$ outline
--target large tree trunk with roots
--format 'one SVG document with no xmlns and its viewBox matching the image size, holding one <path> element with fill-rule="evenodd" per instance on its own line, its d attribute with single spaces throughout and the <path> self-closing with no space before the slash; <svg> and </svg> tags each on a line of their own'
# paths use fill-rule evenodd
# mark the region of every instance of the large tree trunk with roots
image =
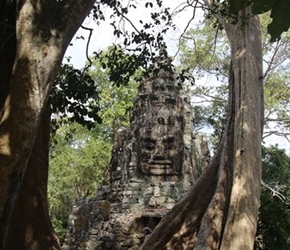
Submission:
<svg viewBox="0 0 290 250">
<path fill-rule="evenodd" d="M 253 16 L 250 7 L 239 12 L 237 24 L 223 23 L 230 42 L 232 54 L 231 73 L 229 84 L 229 97 L 228 118 L 219 147 L 210 164 L 188 195 L 175 206 L 162 220 L 154 230 L 152 235 L 140 249 L 145 250 L 168 250 L 203 249 L 242 250 L 253 249 L 257 223 L 260 193 L 261 171 L 261 139 L 263 123 L 262 53 L 261 48 L 260 26 L 258 17 Z"/>
<path fill-rule="evenodd" d="M 12 32 L 5 37 L 1 34 L 1 38 L 0 111 L 0 249 L 58 249 L 59 245 L 54 234 L 48 214 L 46 201 L 47 161 L 47 144 L 48 120 L 44 118 L 45 109 L 52 84 L 56 75 L 65 51 L 71 39 L 94 4 L 95 0 L 76 0 L 62 1 L 40 0 L 21 0 L 19 1 L 7 1 L 6 6 L 2 1 L 1 8 L 1 19 L 8 27 L 12 26 Z M 11 49 L 11 53 L 6 53 L 7 48 Z"/>
</svg>

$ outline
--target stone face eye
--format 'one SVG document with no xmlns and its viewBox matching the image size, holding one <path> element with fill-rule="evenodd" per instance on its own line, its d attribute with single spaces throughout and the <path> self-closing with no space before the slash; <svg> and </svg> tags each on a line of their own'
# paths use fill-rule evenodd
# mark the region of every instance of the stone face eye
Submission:
<svg viewBox="0 0 290 250">
<path fill-rule="evenodd" d="M 175 105 L 177 103 L 176 99 L 172 98 L 166 98 L 165 101 L 167 103 Z"/>
<path fill-rule="evenodd" d="M 158 119 L 158 123 L 162 125 L 166 124 L 165 123 L 165 119 L 163 117 L 159 117 Z"/>
<path fill-rule="evenodd" d="M 167 149 L 175 149 L 174 143 L 170 143 L 172 144 L 168 144 Z"/>
<path fill-rule="evenodd" d="M 164 144 L 165 144 L 167 149 L 175 149 L 175 141 L 174 137 L 171 137 L 164 139 Z"/>
<path fill-rule="evenodd" d="M 150 151 L 155 149 L 156 141 L 150 138 L 146 138 L 142 141 L 144 142 L 142 143 L 145 148 L 145 149 Z"/>
<path fill-rule="evenodd" d="M 154 146 L 151 142 L 150 144 L 146 144 L 145 147 L 147 150 L 154 150 L 155 148 L 155 144 Z"/>
</svg>

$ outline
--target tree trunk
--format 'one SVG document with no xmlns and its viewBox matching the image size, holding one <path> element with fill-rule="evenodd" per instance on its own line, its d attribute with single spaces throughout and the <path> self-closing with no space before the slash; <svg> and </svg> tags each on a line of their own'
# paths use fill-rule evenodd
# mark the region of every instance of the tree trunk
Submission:
<svg viewBox="0 0 290 250">
<path fill-rule="evenodd" d="M 261 171 L 261 142 L 263 114 L 262 60 L 260 29 L 258 17 L 253 16 L 250 7 L 238 13 L 238 21 L 236 25 L 225 23 L 224 25 L 231 44 L 232 58 L 231 76 L 229 82 L 229 104 L 227 122 L 220 145 L 210 164 L 188 195 L 173 208 L 162 220 L 155 229 L 152 235 L 141 248 L 141 250 L 155 250 L 172 249 L 177 250 L 194 249 L 203 250 L 208 249 L 237 250 L 253 249 L 258 213 L 260 193 Z"/>
<path fill-rule="evenodd" d="M 50 129 L 50 111 L 47 109 L 42 119 L 35 141 L 34 145 L 27 167 L 14 207 L 13 211 L 11 211 L 11 221 L 7 232 L 5 249 L 15 250 L 19 249 L 24 250 L 28 249 L 32 250 L 47 249 L 61 249 L 57 238 L 54 233 L 50 219 L 48 209 L 47 192 L 48 170 L 49 147 Z"/>
<path fill-rule="evenodd" d="M 229 211 L 221 246 L 222 249 L 253 249 L 254 239 L 256 231 L 258 215 L 258 209 L 260 204 L 261 178 L 261 143 L 264 117 L 263 92 L 263 86 L 262 57 L 260 25 L 258 17 L 247 18 L 252 15 L 251 10 L 251 6 L 240 13 L 241 24 L 239 28 L 232 26 L 227 27 L 226 31 L 231 44 L 235 91 L 235 108 L 237 111 L 235 115 L 235 129 L 237 132 L 234 136 L 235 159 L 233 167 L 233 180 Z"/>
<path fill-rule="evenodd" d="M 38 130 L 41 136 L 43 131 L 39 131 L 39 125 L 42 119 L 52 84 L 56 75 L 65 51 L 71 39 L 94 4 L 95 0 L 71 0 L 65 1 L 35 0 L 21 0 L 16 2 L 16 21 L 16 51 L 9 82 L 9 88 L 5 96 L 1 98 L 2 103 L 0 115 L 0 249 L 6 250 L 11 243 L 11 236 L 16 228 L 14 216 L 19 214 L 20 209 L 25 209 L 33 205 L 39 219 L 44 221 L 44 228 L 39 228 L 39 222 L 24 221 L 32 218 L 26 218 L 20 223 L 26 226 L 26 232 L 22 233 L 35 236 L 36 231 L 40 229 L 44 231 L 39 235 L 45 235 L 47 230 L 52 230 L 49 225 L 46 207 L 46 191 L 43 187 L 44 184 L 37 181 L 45 181 L 47 173 L 45 157 L 43 162 L 39 162 L 39 158 L 34 154 L 30 160 L 30 156 Z M 39 243 L 42 249 L 52 249 L 57 246 L 52 238 L 47 240 L 47 246 L 35 241 L 28 244 L 25 249 L 41 249 L 36 247 Z M 3 76 L 1 71 L 0 89 L 5 89 L 8 81 Z M 35 189 L 36 195 L 31 202 L 32 193 L 25 193 Z M 39 176 L 36 175 L 40 169 L 46 171 Z M 24 207 L 15 208 L 16 203 Z M 23 211 L 24 216 L 31 212 Z M 39 167 L 36 173 L 31 173 Z M 53 237 L 53 231 L 48 233 Z M 23 200 L 26 195 L 29 199 Z M 2 52 L 2 41 L 1 39 L 1 54 Z M 1 65 L 3 59 L 1 55 Z M 29 167 L 26 165 L 30 161 Z M 43 141 L 44 145 L 48 143 Z"/>
</svg>

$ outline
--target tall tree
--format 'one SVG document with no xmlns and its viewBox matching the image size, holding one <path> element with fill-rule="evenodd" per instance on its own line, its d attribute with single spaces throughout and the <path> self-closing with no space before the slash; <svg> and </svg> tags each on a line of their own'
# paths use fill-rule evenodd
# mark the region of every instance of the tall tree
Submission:
<svg viewBox="0 0 290 250">
<path fill-rule="evenodd" d="M 1 93 L 0 141 L 0 249 L 58 249 L 59 245 L 51 225 L 48 214 L 46 197 L 47 169 L 47 145 L 45 149 L 49 132 L 47 128 L 39 130 L 40 125 L 47 122 L 46 106 L 53 81 L 57 73 L 65 51 L 71 39 L 93 6 L 95 1 L 91 0 L 65 1 L 32 1 L 23 0 L 19 1 L 1 1 L 1 60 L 0 89 Z"/>
<path fill-rule="evenodd" d="M 92 65 L 89 70 L 89 73 L 93 79 L 97 82 L 97 90 L 100 94 L 100 98 L 99 102 L 100 108 L 99 114 L 102 119 L 102 125 L 97 127 L 103 131 L 99 131 L 107 136 L 106 137 L 112 141 L 114 140 L 115 134 L 120 127 L 129 127 L 129 117 L 130 111 L 133 106 L 133 100 L 137 93 L 137 89 L 139 84 L 135 79 L 141 75 L 140 70 L 136 71 L 134 75 L 130 78 L 128 80 L 125 84 L 117 86 L 114 82 L 110 81 L 110 76 L 116 73 L 109 68 L 102 68 L 101 62 L 105 59 L 103 58 L 92 58 Z M 105 57 L 112 52 L 115 48 L 109 47 L 107 51 L 103 51 L 103 56 Z M 120 54 L 123 53 L 120 49 Z"/>
<path fill-rule="evenodd" d="M 218 80 L 213 82 L 209 80 L 204 87 L 203 81 L 196 86 L 192 87 L 192 95 L 199 97 L 195 102 L 202 102 L 195 114 L 203 126 L 211 125 L 215 130 L 217 137 L 220 138 L 221 133 L 224 123 L 222 122 L 226 113 L 226 104 L 227 90 L 224 83 L 228 78 L 228 72 L 225 71 L 229 62 L 230 51 L 228 49 L 228 42 L 224 33 L 216 25 L 212 20 L 206 19 L 202 25 L 198 25 L 196 29 L 192 28 L 185 34 L 182 46 L 181 64 L 191 68 L 195 76 L 203 75 L 207 73 L 211 75 L 210 79 Z M 287 166 L 288 157 L 283 150 L 273 147 L 263 149 L 263 167 L 262 182 L 266 182 L 262 185 L 261 200 L 261 204 L 259 214 L 258 229 L 256 239 L 256 245 L 257 249 L 288 249 L 286 233 L 289 227 L 289 211 L 287 207 L 287 193 L 282 192 L 287 186 L 288 171 L 282 166 Z M 286 130 L 289 128 L 289 115 L 287 119 L 290 89 L 287 89 L 289 82 L 285 79 L 289 73 L 289 41 L 289 31 L 281 35 L 281 39 L 277 42 L 271 43 L 266 29 L 269 22 L 269 13 L 260 16 L 261 23 L 263 56 L 264 66 L 264 77 L 265 113 L 264 125 L 266 129 L 263 133 L 263 139 L 271 134 L 279 135 L 287 137 L 290 133 Z M 275 129 L 269 130 L 269 122 L 276 122 Z M 281 194 L 281 200 L 278 199 Z M 200 127 L 199 123 L 196 127 Z M 283 193 L 279 194 L 279 190 Z"/>
<path fill-rule="evenodd" d="M 209 8 L 214 9 L 216 16 L 225 28 L 231 46 L 231 65 L 229 85 L 229 101 L 226 126 L 218 149 L 209 166 L 186 197 L 171 210 L 162 220 L 155 229 L 152 235 L 141 248 L 142 249 L 222 249 L 253 249 L 257 224 L 260 193 L 261 173 L 261 139 L 263 124 L 262 52 L 261 45 L 260 25 L 258 17 L 253 15 L 250 7 L 245 8 L 238 12 L 235 18 L 220 15 L 226 10 L 218 1 L 214 2 L 205 1 Z"/>
<path fill-rule="evenodd" d="M 181 67 L 189 67 L 193 75 L 200 81 L 196 81 L 196 85 L 191 88 L 191 92 L 194 97 L 193 101 L 195 105 L 196 113 L 197 117 L 201 123 L 198 128 L 205 126 L 212 126 L 216 132 L 212 135 L 219 138 L 223 127 L 223 122 L 226 112 L 227 88 L 226 88 L 229 75 L 230 56 L 229 43 L 223 30 L 211 19 L 205 19 L 203 23 L 196 28 L 189 29 L 182 40 L 181 52 L 182 52 L 180 59 L 181 63 Z M 289 74 L 290 58 L 290 46 L 289 31 L 281 35 L 281 39 L 274 43 L 270 43 L 270 37 L 267 32 L 267 26 L 270 21 L 269 12 L 260 16 L 261 23 L 264 70 L 263 75 L 265 103 L 265 113 L 263 139 L 273 135 L 280 136 L 289 141 L 289 104 L 288 102 L 290 93 L 289 82 L 286 80 Z"/>
<path fill-rule="evenodd" d="M 48 196 L 50 212 L 50 216 L 54 227 L 61 242 L 64 240 L 66 233 L 67 221 L 75 200 L 84 197 L 95 196 L 97 188 L 102 182 L 104 178 L 104 173 L 109 163 L 112 143 L 103 137 L 98 127 L 90 130 L 76 123 L 68 123 L 62 125 L 57 131 L 51 146 L 50 157 L 48 187 Z"/>
</svg>

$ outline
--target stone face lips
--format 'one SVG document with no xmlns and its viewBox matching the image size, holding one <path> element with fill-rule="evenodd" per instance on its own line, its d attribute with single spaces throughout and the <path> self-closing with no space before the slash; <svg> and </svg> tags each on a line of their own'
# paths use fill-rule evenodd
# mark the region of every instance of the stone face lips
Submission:
<svg viewBox="0 0 290 250">
<path fill-rule="evenodd" d="M 206 166 L 209 159 L 207 144 L 202 135 L 196 134 L 193 128 L 194 117 L 188 96 L 182 94 L 173 76 L 167 73 L 162 72 L 157 76 L 146 80 L 140 84 L 139 92 L 135 99 L 131 115 L 129 129 L 121 128 L 117 131 L 112 151 L 112 156 L 109 168 L 109 185 L 100 187 L 95 198 L 83 199 L 76 203 L 75 209 L 69 220 L 68 234 L 63 249 L 89 249 L 134 250 L 140 247 L 144 239 L 143 228 L 147 226 L 153 229 L 161 219 L 188 191 L 195 182 Z"/>
</svg>

